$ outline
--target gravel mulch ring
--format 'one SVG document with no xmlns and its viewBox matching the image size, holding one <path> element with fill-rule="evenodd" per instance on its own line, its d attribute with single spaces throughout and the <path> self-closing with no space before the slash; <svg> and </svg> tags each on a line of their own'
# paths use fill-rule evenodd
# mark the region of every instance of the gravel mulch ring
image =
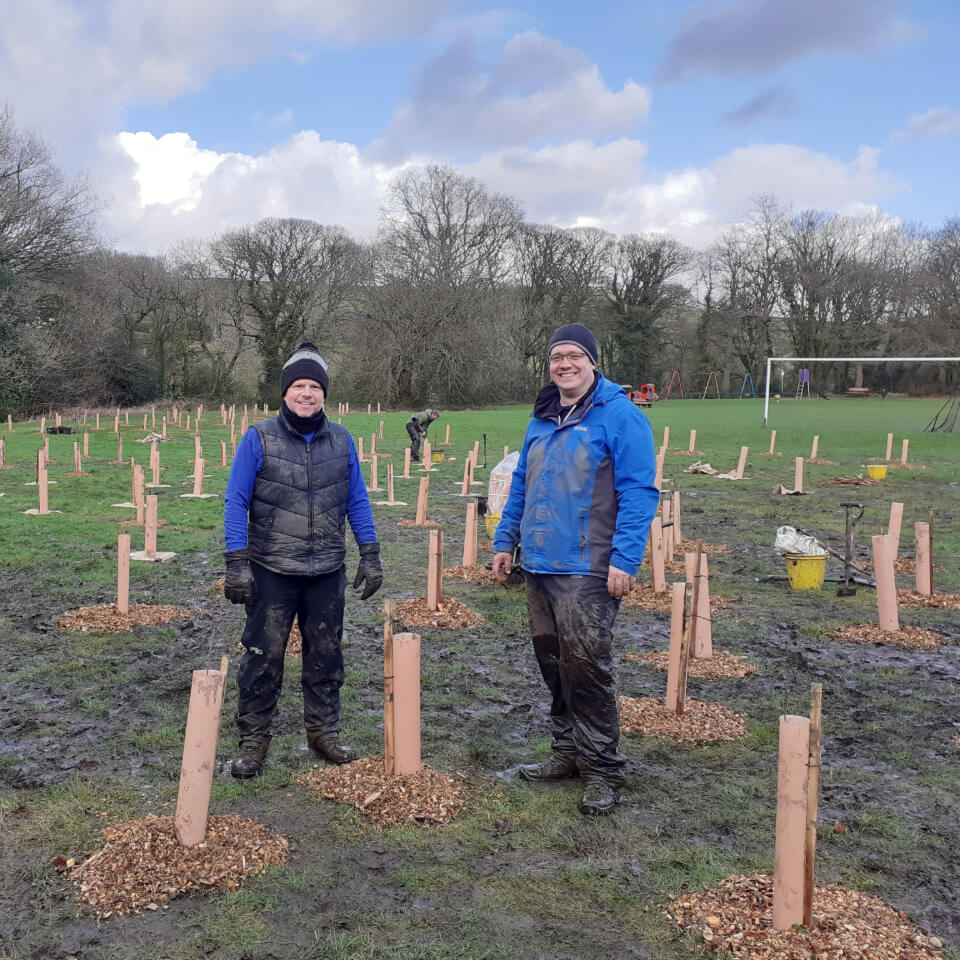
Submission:
<svg viewBox="0 0 960 960">
<path fill-rule="evenodd" d="M 403 776 L 386 777 L 383 757 L 372 757 L 339 766 L 312 768 L 309 772 L 296 777 L 296 782 L 311 789 L 316 797 L 352 804 L 374 823 L 382 827 L 389 827 L 411 822 L 440 824 L 449 822 L 462 811 L 466 803 L 466 793 L 452 778 L 422 766 L 417 773 Z"/>
<path fill-rule="evenodd" d="M 417 523 L 416 520 L 408 520 L 402 520 L 398 522 L 397 526 L 406 528 L 417 527 L 423 528 L 426 527 L 436 527 L 441 526 L 437 521 L 427 520 L 423 523 Z"/>
<path fill-rule="evenodd" d="M 620 729 L 625 733 L 638 733 L 650 736 L 658 736 L 685 743 L 700 743 L 733 741 L 746 737 L 747 731 L 743 717 L 721 704 L 703 702 L 688 697 L 685 702 L 684 715 L 678 715 L 666 708 L 665 701 L 660 698 L 639 698 L 619 697 Z"/>
<path fill-rule="evenodd" d="M 949 642 L 947 637 L 935 632 L 914 627 L 902 627 L 897 631 L 884 631 L 876 624 L 850 624 L 839 627 L 831 637 L 835 640 L 856 643 L 876 643 L 908 648 L 931 648 L 943 645 Z"/>
<path fill-rule="evenodd" d="M 912 589 L 897 589 L 897 600 L 899 605 L 916 606 L 943 609 L 960 609 L 960 595 L 934 592 L 929 596 Z"/>
<path fill-rule="evenodd" d="M 128 614 L 118 614 L 115 604 L 103 604 L 81 608 L 68 612 L 57 622 L 58 626 L 82 632 L 107 632 L 128 631 L 140 626 L 152 626 L 164 624 L 180 619 L 184 619 L 194 616 L 192 611 L 178 606 L 166 605 L 130 604 Z"/>
<path fill-rule="evenodd" d="M 702 552 L 706 554 L 725 554 L 731 552 L 731 548 L 725 545 L 717 544 L 702 543 Z M 697 548 L 697 541 L 683 537 L 677 547 L 678 551 L 686 553 L 695 553 Z"/>
<path fill-rule="evenodd" d="M 673 902 L 665 912 L 680 930 L 698 932 L 709 947 L 751 960 L 809 960 L 812 956 L 834 960 L 921 960 L 939 956 L 940 941 L 909 922 L 906 916 L 877 898 L 833 884 L 814 886 L 813 927 L 780 931 L 772 929 L 773 879 L 771 875 L 752 874 L 745 876 L 731 876 L 710 890 L 684 895 Z"/>
<path fill-rule="evenodd" d="M 483 621 L 483 616 L 473 611 L 457 598 L 444 596 L 440 600 L 436 611 L 429 610 L 426 597 L 418 597 L 408 600 L 397 602 L 395 606 L 395 617 L 409 627 L 441 629 L 456 629 L 472 626 Z"/>
<path fill-rule="evenodd" d="M 236 815 L 209 816 L 205 841 L 193 848 L 182 847 L 177 839 L 173 816 L 154 816 L 123 822 L 102 831 L 105 846 L 79 864 L 61 857 L 54 858 L 53 865 L 63 872 L 76 887 L 80 901 L 92 908 L 98 921 L 114 915 L 138 913 L 145 909 L 152 910 L 191 890 L 210 888 L 234 890 L 249 876 L 258 873 L 267 866 L 286 862 L 289 852 L 288 840 L 270 832 L 256 821 Z"/>
<path fill-rule="evenodd" d="M 467 582 L 486 585 L 498 583 L 492 571 L 484 566 L 480 565 L 466 566 L 461 565 L 442 569 L 444 577 L 451 577 L 463 580 Z"/>
<path fill-rule="evenodd" d="M 711 659 L 690 659 L 688 667 L 688 676 L 705 679 L 742 678 L 757 671 L 757 667 L 748 661 L 745 656 L 733 654 L 727 651 L 715 651 Z M 668 669 L 669 651 L 657 651 L 643 654 L 625 654 L 623 660 L 640 663 L 664 671 Z"/>
</svg>

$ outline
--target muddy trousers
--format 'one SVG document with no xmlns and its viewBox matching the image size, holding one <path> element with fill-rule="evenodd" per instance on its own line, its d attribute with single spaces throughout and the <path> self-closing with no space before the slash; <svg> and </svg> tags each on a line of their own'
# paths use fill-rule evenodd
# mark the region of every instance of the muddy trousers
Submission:
<svg viewBox="0 0 960 960">
<path fill-rule="evenodd" d="M 241 659 L 238 675 L 238 705 L 236 722 L 241 743 L 269 744 L 271 723 L 282 688 L 284 653 L 295 616 L 302 638 L 301 682 L 304 704 L 304 721 L 308 734 L 335 735 L 339 732 L 340 689 L 344 679 L 344 662 L 341 648 L 346 578 L 345 566 L 327 575 L 313 577 L 280 575 L 253 563 L 252 568 L 256 582 L 256 595 L 253 603 L 246 606 L 247 619 L 241 641 L 245 651 Z"/>
<path fill-rule="evenodd" d="M 582 776 L 596 776 L 613 785 L 623 784 L 625 759 L 619 752 L 619 718 L 611 649 L 612 629 L 620 603 L 608 594 L 605 577 L 533 574 L 525 571 L 529 623 L 536 657 L 543 677 L 551 694 L 552 750 L 556 756 L 576 759 Z"/>
<path fill-rule="evenodd" d="M 411 441 L 410 446 L 412 460 L 419 460 L 421 436 L 419 426 L 413 421 L 406 422 L 406 428 Z"/>
</svg>

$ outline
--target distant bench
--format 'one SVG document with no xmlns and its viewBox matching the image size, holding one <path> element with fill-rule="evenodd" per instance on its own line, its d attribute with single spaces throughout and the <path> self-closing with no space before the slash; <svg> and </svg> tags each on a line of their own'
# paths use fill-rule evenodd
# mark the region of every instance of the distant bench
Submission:
<svg viewBox="0 0 960 960">
<path fill-rule="evenodd" d="M 847 394 L 854 396 L 867 396 L 869 393 L 869 388 L 863 387 L 851 387 L 847 389 Z"/>
</svg>

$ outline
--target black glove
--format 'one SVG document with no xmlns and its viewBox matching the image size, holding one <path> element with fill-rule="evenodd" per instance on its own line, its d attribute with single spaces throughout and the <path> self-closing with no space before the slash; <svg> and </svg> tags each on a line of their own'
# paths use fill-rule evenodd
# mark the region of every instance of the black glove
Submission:
<svg viewBox="0 0 960 960">
<path fill-rule="evenodd" d="M 224 596 L 231 602 L 237 604 L 248 604 L 252 602 L 256 592 L 256 584 L 250 563 L 247 549 L 228 551 L 223 555 L 226 562 L 226 574 L 224 588 Z"/>
<path fill-rule="evenodd" d="M 365 600 L 374 595 L 380 588 L 383 582 L 383 573 L 379 558 L 380 552 L 380 545 L 376 542 L 359 544 L 360 560 L 353 584 L 354 589 L 359 589 L 361 584 L 365 584 L 360 600 Z"/>
</svg>

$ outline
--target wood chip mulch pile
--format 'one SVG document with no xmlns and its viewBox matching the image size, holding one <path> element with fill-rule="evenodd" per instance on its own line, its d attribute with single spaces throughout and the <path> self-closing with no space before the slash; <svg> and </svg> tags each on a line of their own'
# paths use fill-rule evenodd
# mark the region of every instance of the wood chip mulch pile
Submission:
<svg viewBox="0 0 960 960">
<path fill-rule="evenodd" d="M 832 634 L 832 639 L 846 642 L 861 643 L 876 643 L 908 648 L 932 648 L 948 643 L 948 638 L 939 633 L 914 627 L 902 627 L 897 631 L 883 631 L 878 624 L 849 624 L 840 627 Z"/>
<path fill-rule="evenodd" d="M 897 589 L 897 596 L 898 605 L 917 606 L 942 609 L 960 609 L 960 595 L 934 592 L 929 596 L 912 589 Z"/>
<path fill-rule="evenodd" d="M 483 616 L 473 611 L 457 598 L 444 596 L 440 600 L 436 611 L 429 610 L 426 597 L 418 597 L 408 600 L 397 602 L 395 606 L 395 617 L 409 627 L 443 629 L 455 629 L 472 626 L 483 621 Z"/>
<path fill-rule="evenodd" d="M 835 960 L 922 960 L 939 956 L 940 941 L 909 922 L 906 916 L 877 898 L 833 884 L 814 886 L 813 928 L 796 927 L 790 930 L 772 929 L 773 879 L 771 875 L 752 874 L 745 876 L 731 876 L 710 890 L 682 895 L 664 911 L 680 930 L 697 932 L 710 948 L 753 960 L 809 960 L 814 957 Z"/>
<path fill-rule="evenodd" d="M 954 736 L 953 741 L 955 745 L 959 750 L 960 748 L 960 733 L 959 733 Z"/>
<path fill-rule="evenodd" d="M 706 554 L 725 554 L 731 552 L 731 548 L 725 545 L 717 544 L 702 543 L 702 552 Z M 697 548 L 697 541 L 683 537 L 677 547 L 678 552 L 689 553 L 695 553 Z"/>
<path fill-rule="evenodd" d="M 61 857 L 55 857 L 53 863 L 75 885 L 80 901 L 92 908 L 98 921 L 111 916 L 158 909 L 169 901 L 192 890 L 211 888 L 234 890 L 249 876 L 258 873 L 266 866 L 287 862 L 290 846 L 284 837 L 271 833 L 257 821 L 235 815 L 209 816 L 206 838 L 203 843 L 191 848 L 182 847 L 177 839 L 173 816 L 152 816 L 124 822 L 103 830 L 105 846 L 80 863 Z"/>
<path fill-rule="evenodd" d="M 316 797 L 351 804 L 378 826 L 389 827 L 411 822 L 440 824 L 449 822 L 462 811 L 466 803 L 466 793 L 454 779 L 423 766 L 416 774 L 386 777 L 383 757 L 370 757 L 339 766 L 319 766 L 295 778 L 298 783 L 311 789 Z"/>
<path fill-rule="evenodd" d="M 128 614 L 118 614 L 115 604 L 101 604 L 77 609 L 66 613 L 56 624 L 61 627 L 82 632 L 107 632 L 128 631 L 140 626 L 154 626 L 193 616 L 193 611 L 173 605 L 130 604 Z"/>
<path fill-rule="evenodd" d="M 688 676 L 705 679 L 737 679 L 757 672 L 757 667 L 748 661 L 745 656 L 733 654 L 727 651 L 714 651 L 712 659 L 690 659 L 688 666 Z M 668 668 L 669 654 L 667 650 L 641 654 L 625 654 L 623 660 L 640 663 L 665 672 Z"/>
<path fill-rule="evenodd" d="M 409 528 L 414 527 L 437 527 L 440 525 L 437 521 L 427 520 L 422 524 L 415 522 L 417 521 L 408 519 L 399 521 L 397 525 L 401 527 Z"/>
<path fill-rule="evenodd" d="M 478 551 L 481 552 L 493 553 L 493 546 L 492 541 L 484 541 L 478 543 Z"/>
<path fill-rule="evenodd" d="M 894 569 L 896 574 L 916 574 L 916 561 L 907 557 L 897 556 L 894 563 Z M 862 570 L 873 570 L 873 561 L 867 560 L 858 564 Z"/>
<path fill-rule="evenodd" d="M 463 566 L 462 565 L 442 569 L 444 577 L 451 577 L 478 584 L 495 584 L 498 582 L 491 569 L 481 565 Z"/>
<path fill-rule="evenodd" d="M 639 698 L 619 697 L 620 729 L 626 733 L 638 733 L 650 736 L 658 736 L 685 743 L 721 742 L 738 740 L 747 734 L 744 718 L 721 704 L 707 703 L 686 697 L 684 713 L 680 715 L 668 710 L 662 698 Z"/>
<path fill-rule="evenodd" d="M 624 608 L 669 613 L 671 609 L 671 595 L 669 590 L 662 593 L 655 593 L 651 584 L 637 584 L 636 588 L 621 601 Z"/>
<path fill-rule="evenodd" d="M 930 468 L 926 465 L 908 463 L 904 464 L 899 462 L 888 464 L 888 470 L 926 470 Z"/>
<path fill-rule="evenodd" d="M 819 465 L 831 465 L 829 466 L 839 465 L 838 462 L 817 457 L 818 458 L 805 458 L 804 461 L 806 464 Z"/>
</svg>

